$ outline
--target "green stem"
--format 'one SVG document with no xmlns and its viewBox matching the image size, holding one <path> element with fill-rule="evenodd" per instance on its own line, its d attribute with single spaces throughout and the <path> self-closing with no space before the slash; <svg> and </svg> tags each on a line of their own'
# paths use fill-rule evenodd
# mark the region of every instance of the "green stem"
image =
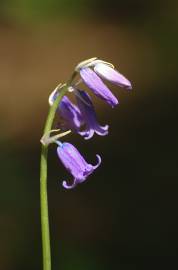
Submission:
<svg viewBox="0 0 178 270">
<path fill-rule="evenodd" d="M 48 145 L 43 145 L 42 143 L 41 154 L 40 176 L 40 188 L 41 210 L 41 222 L 42 238 L 43 260 L 43 270 L 51 270 L 51 259 L 50 238 L 49 227 L 48 206 L 47 185 L 47 163 L 48 149 Z M 65 94 L 67 90 L 68 85 L 64 85 L 60 90 L 58 97 L 56 99 L 51 107 L 50 107 L 48 115 L 46 121 L 44 130 L 44 134 L 48 133 L 51 130 L 56 111 L 59 104 L 62 98 Z"/>
</svg>

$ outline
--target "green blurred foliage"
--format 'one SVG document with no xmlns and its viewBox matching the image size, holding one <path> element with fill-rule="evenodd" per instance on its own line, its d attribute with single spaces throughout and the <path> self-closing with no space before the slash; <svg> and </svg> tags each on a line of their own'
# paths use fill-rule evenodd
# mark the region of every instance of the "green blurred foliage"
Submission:
<svg viewBox="0 0 178 270">
<path fill-rule="evenodd" d="M 39 1 L 33 0 L 8 0 L 1 3 L 1 10 L 7 14 L 7 16 L 9 16 L 14 19 L 26 22 L 31 22 L 36 21 L 47 20 L 63 18 L 66 16 L 68 17 L 73 16 L 77 16 L 88 9 L 87 8 L 89 1 L 85 0 L 78 0 L 74 1 L 70 0 L 37 0 Z"/>
</svg>

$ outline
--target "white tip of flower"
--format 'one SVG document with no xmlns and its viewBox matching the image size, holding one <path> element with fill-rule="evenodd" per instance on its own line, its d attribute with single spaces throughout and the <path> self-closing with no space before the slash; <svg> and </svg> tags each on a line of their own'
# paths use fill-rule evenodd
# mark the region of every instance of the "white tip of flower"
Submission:
<svg viewBox="0 0 178 270">
<path fill-rule="evenodd" d="M 76 66 L 75 71 L 78 72 L 80 71 L 80 69 L 88 67 L 95 67 L 96 64 L 100 64 L 101 63 L 106 65 L 114 69 L 114 65 L 108 62 L 101 60 L 96 57 L 94 57 L 89 59 L 88 59 L 81 62 Z"/>
<path fill-rule="evenodd" d="M 60 83 L 51 93 L 49 96 L 48 101 L 49 105 L 52 106 L 57 95 L 57 92 L 59 88 L 60 88 L 62 84 Z"/>
<path fill-rule="evenodd" d="M 98 57 L 95 57 L 88 59 L 81 62 L 75 67 L 75 71 L 77 72 L 82 68 L 92 66 L 93 60 L 94 62 L 97 58 Z"/>
<path fill-rule="evenodd" d="M 97 64 L 101 64 L 101 63 L 106 65 L 114 69 L 114 65 L 111 63 L 98 59 L 97 59 L 92 62 L 92 66 L 95 66 Z"/>
<path fill-rule="evenodd" d="M 68 92 L 73 92 L 75 90 L 73 86 L 69 86 L 68 88 Z"/>
</svg>

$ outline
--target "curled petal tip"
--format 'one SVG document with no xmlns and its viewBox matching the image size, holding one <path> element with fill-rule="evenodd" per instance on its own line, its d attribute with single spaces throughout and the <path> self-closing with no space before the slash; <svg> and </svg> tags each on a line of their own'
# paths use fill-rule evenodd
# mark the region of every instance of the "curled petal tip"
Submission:
<svg viewBox="0 0 178 270">
<path fill-rule="evenodd" d="M 82 131 L 77 134 L 81 134 L 79 135 L 83 136 L 84 139 L 87 140 L 91 138 L 94 134 L 94 130 L 90 129 L 91 130 L 83 131 Z"/>
<path fill-rule="evenodd" d="M 96 165 L 92 167 L 94 168 L 92 169 L 95 169 L 99 167 L 101 163 L 101 159 L 100 155 L 97 154 L 96 157 L 97 157 L 97 161 L 98 161 Z"/>
<path fill-rule="evenodd" d="M 88 140 L 93 137 L 94 133 L 94 130 L 90 129 L 90 131 L 86 133 L 86 135 L 84 137 L 85 140 Z"/>
<path fill-rule="evenodd" d="M 66 181 L 64 181 L 62 182 L 62 186 L 66 189 L 73 189 L 76 185 L 76 179 L 74 179 L 73 184 L 69 185 L 69 183 L 68 185 Z"/>
<path fill-rule="evenodd" d="M 104 129 L 106 130 L 102 129 L 102 133 L 100 130 L 97 130 L 95 131 L 97 135 L 104 136 L 108 135 L 109 132 L 108 129 Z"/>
<path fill-rule="evenodd" d="M 108 131 L 109 127 L 109 125 L 106 125 L 101 128 L 104 129 L 106 131 Z"/>
</svg>

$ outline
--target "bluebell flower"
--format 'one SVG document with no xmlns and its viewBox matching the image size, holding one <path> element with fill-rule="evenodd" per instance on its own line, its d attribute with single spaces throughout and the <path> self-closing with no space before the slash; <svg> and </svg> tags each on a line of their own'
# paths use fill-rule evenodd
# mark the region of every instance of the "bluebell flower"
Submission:
<svg viewBox="0 0 178 270">
<path fill-rule="evenodd" d="M 84 131 L 79 132 L 80 135 L 84 136 L 85 139 L 90 139 L 94 134 L 95 133 L 101 136 L 104 136 L 108 134 L 108 125 L 102 126 L 97 122 L 96 113 L 90 97 L 85 91 L 79 90 L 75 90 L 77 91 L 76 94 L 77 103 L 81 113 L 81 115 L 85 122 L 85 127 Z"/>
<path fill-rule="evenodd" d="M 65 142 L 64 143 L 58 142 L 59 146 L 57 148 L 57 154 L 62 163 L 67 170 L 71 173 L 74 178 L 71 184 L 69 184 L 65 181 L 62 182 L 63 187 L 67 189 L 71 189 L 75 187 L 76 185 L 81 183 L 85 181 L 90 174 L 101 164 L 101 157 L 98 155 L 96 155 L 98 161 L 96 165 L 92 165 L 86 162 L 85 160 L 79 152 L 72 144 Z"/>
<path fill-rule="evenodd" d="M 63 130 L 67 130 L 69 129 L 82 136 L 86 139 L 90 139 L 94 134 L 94 132 L 101 136 L 104 136 L 108 134 L 108 125 L 102 126 L 97 122 L 96 113 L 93 105 L 91 99 L 88 94 L 81 90 L 78 90 L 73 87 L 73 90 L 75 94 L 77 101 L 77 103 L 78 107 L 70 101 L 70 99 L 66 96 L 63 97 L 57 110 L 60 118 L 59 127 L 59 128 Z M 59 93 L 54 90 L 50 96 L 49 99 L 49 104 L 52 105 L 58 94 Z"/>
<path fill-rule="evenodd" d="M 122 74 L 115 70 L 113 65 L 109 63 L 103 61 L 96 58 L 91 58 L 93 59 L 90 59 L 80 63 L 76 68 L 76 69 L 80 74 L 83 81 L 94 93 L 96 95 L 107 102 L 107 103 L 113 107 L 118 104 L 118 100 L 117 99 L 108 88 L 101 79 L 102 78 L 107 80 L 114 84 L 129 90 L 133 89 L 132 88 L 130 81 L 123 76 Z M 93 66 L 94 70 L 92 68 Z"/>
</svg>

